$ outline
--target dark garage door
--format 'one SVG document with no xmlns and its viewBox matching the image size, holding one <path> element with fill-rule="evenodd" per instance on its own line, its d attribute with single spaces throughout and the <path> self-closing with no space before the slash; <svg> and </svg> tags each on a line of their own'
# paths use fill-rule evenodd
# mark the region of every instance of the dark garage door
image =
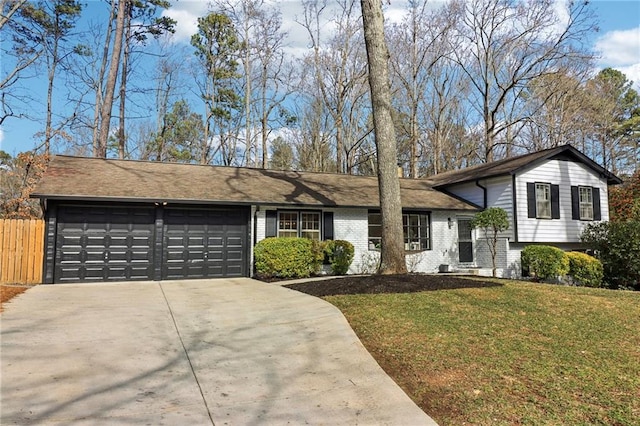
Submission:
<svg viewBox="0 0 640 426">
<path fill-rule="evenodd" d="M 153 250 L 155 214 L 153 208 L 138 207 L 62 206 L 58 210 L 56 240 L 56 257 L 54 277 L 55 282 L 78 282 L 132 280 L 145 280 L 153 278 Z"/>
<path fill-rule="evenodd" d="M 219 277 L 239 277 L 247 275 L 247 232 L 248 210 L 240 208 L 225 210 L 214 210 L 190 208 L 186 209 L 177 209 L 167 208 L 164 213 L 164 233 L 162 279 L 173 279 Z"/>
<path fill-rule="evenodd" d="M 78 282 L 205 278 L 214 277 L 238 277 L 247 275 L 249 208 L 214 209 L 201 207 L 121 206 L 95 205 L 59 205 L 57 213 L 53 283 Z"/>
</svg>

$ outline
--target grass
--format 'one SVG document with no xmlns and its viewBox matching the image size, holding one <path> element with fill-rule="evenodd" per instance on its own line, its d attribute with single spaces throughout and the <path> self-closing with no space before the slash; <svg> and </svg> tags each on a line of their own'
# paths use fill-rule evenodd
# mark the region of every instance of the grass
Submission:
<svg viewBox="0 0 640 426">
<path fill-rule="evenodd" d="M 364 344 L 379 363 L 425 412 L 441 425 L 586 424 L 640 425 L 640 293 L 501 281 L 501 287 L 461 289 L 401 294 L 370 294 L 327 296 L 326 300 L 341 309 Z"/>
</svg>

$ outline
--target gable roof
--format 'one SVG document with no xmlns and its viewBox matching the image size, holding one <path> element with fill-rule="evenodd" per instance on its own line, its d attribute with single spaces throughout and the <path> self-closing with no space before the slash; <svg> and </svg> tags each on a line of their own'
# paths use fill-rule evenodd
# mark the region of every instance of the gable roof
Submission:
<svg viewBox="0 0 640 426">
<path fill-rule="evenodd" d="M 57 155 L 51 161 L 43 177 L 32 194 L 33 198 L 67 200 L 122 201 L 255 205 L 282 205 L 316 207 L 354 207 L 379 208 L 379 201 L 377 177 L 324 173 L 279 171 L 258 169 L 171 163 L 89 158 Z M 401 190 L 402 206 L 406 208 L 437 210 L 457 210 L 478 211 L 478 207 L 433 189 L 425 180 L 401 179 Z"/>
<path fill-rule="evenodd" d="M 512 175 L 524 170 L 534 167 L 545 161 L 562 158 L 568 158 L 582 163 L 594 170 L 598 174 L 606 178 L 608 184 L 618 184 L 622 183 L 621 179 L 614 175 L 570 145 L 565 145 L 556 147 L 493 162 L 469 167 L 464 169 L 446 172 L 425 179 L 436 188 L 440 188 L 453 184 L 463 183 L 481 179 L 506 175 Z"/>
</svg>

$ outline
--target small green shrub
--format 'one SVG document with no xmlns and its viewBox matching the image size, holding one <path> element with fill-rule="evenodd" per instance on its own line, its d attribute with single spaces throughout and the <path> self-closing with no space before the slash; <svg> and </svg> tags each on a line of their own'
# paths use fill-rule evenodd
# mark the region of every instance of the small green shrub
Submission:
<svg viewBox="0 0 640 426">
<path fill-rule="evenodd" d="M 349 241 L 341 240 L 331 240 L 325 242 L 324 249 L 324 253 L 325 253 L 334 275 L 343 275 L 347 273 L 354 257 L 354 246 Z"/>
<path fill-rule="evenodd" d="M 534 276 L 538 279 L 546 280 L 566 275 L 569 271 L 569 260 L 565 252 L 558 248 L 552 246 L 540 245 L 531 245 L 525 247 L 521 254 L 522 265 L 524 269 L 528 270 L 530 274 Z"/>
<path fill-rule="evenodd" d="M 304 238 L 280 238 L 274 237 L 262 240 L 257 243 L 254 249 L 254 254 L 256 273 L 260 276 L 267 278 L 275 277 L 282 278 L 304 278 L 316 273 L 319 271 L 324 256 L 322 246 L 319 242 Z"/>
<path fill-rule="evenodd" d="M 584 253 L 578 252 L 568 252 L 566 254 L 569 260 L 569 271 L 568 275 L 573 279 L 575 285 L 581 285 L 589 287 L 601 287 L 604 274 L 603 266 L 601 262 L 597 259 Z"/>
</svg>

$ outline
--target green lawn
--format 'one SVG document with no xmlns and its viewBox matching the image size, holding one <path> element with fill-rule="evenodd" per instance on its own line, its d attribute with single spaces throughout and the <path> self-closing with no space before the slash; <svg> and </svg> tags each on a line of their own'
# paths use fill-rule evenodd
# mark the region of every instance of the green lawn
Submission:
<svg viewBox="0 0 640 426">
<path fill-rule="evenodd" d="M 324 298 L 341 309 L 364 344 L 380 364 L 413 399 L 441 425 L 552 424 L 586 425 L 590 424 L 623 425 L 640 424 L 640 293 L 537 284 L 501 280 L 501 287 L 432 291 L 419 293 L 331 296 Z"/>
</svg>

